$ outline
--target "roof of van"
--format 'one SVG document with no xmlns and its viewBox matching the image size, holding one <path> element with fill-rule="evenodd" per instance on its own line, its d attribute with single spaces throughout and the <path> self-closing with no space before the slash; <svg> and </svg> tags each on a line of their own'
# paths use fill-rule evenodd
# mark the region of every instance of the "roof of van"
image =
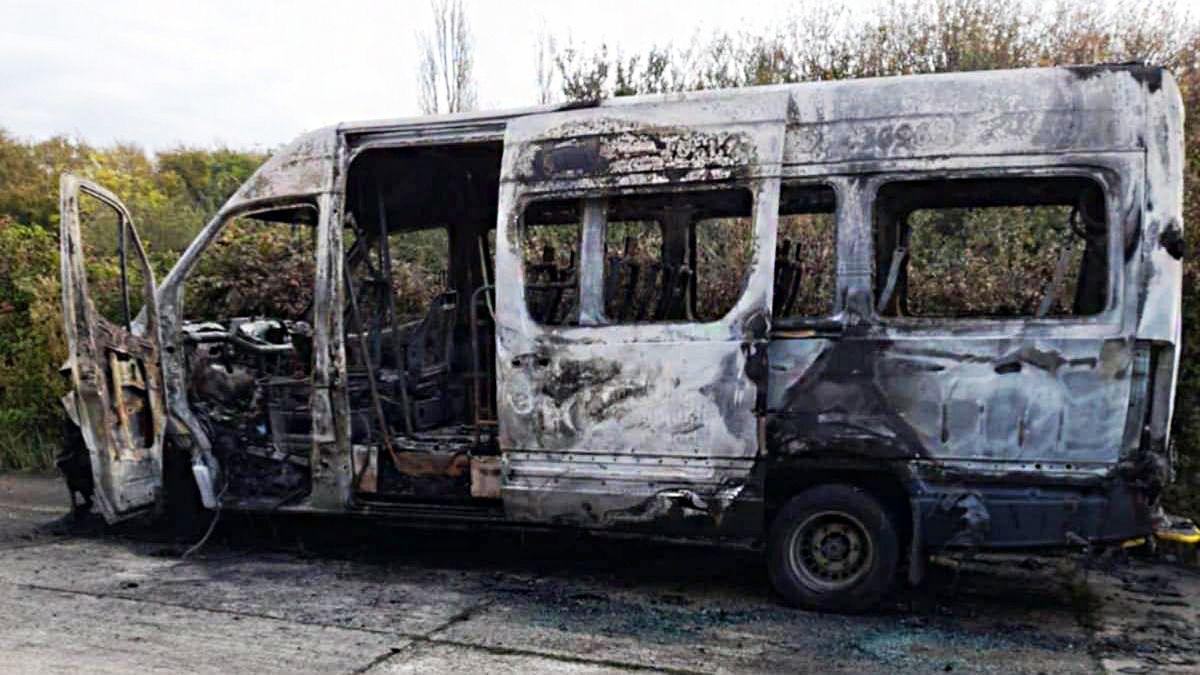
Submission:
<svg viewBox="0 0 1200 675">
<path fill-rule="evenodd" d="M 957 98 L 956 94 L 981 87 L 999 87 L 1006 90 L 1038 88 L 1048 84 L 1049 79 L 1060 79 L 1067 83 L 1088 81 L 1110 74 L 1127 74 L 1129 78 L 1155 92 L 1167 81 L 1168 86 L 1174 86 L 1173 78 L 1164 67 L 1130 63 L 1067 66 L 937 73 L 820 81 L 623 96 L 590 101 L 581 101 L 495 110 L 344 122 L 335 126 L 338 131 L 351 134 L 367 133 L 434 124 L 466 124 L 582 109 L 722 100 L 742 98 L 765 92 L 784 91 L 798 95 L 826 96 L 832 94 L 854 99 L 864 94 L 885 98 L 898 87 L 907 89 L 918 87 L 940 99 Z M 978 107 L 981 101 L 962 101 L 964 105 Z M 893 106 L 899 102 L 891 98 L 886 105 Z"/>
<path fill-rule="evenodd" d="M 786 121 L 788 132 L 780 160 L 785 164 L 830 163 L 902 156 L 1025 153 L 1085 150 L 1130 150 L 1145 146 L 1147 98 L 1158 93 L 1178 100 L 1179 93 L 1171 74 L 1162 67 L 1128 64 L 962 72 L 814 82 L 622 97 L 593 101 L 502 110 L 343 123 L 309 132 L 275 153 L 233 197 L 227 206 L 331 190 L 338 135 L 361 139 L 389 136 L 457 139 L 472 132 L 495 139 L 507 132 L 510 143 L 532 143 L 545 136 L 563 140 L 562 121 L 568 118 L 632 118 L 646 111 L 669 111 L 673 117 L 657 114 L 655 119 L 673 119 L 682 127 L 720 123 L 722 115 L 739 117 L 743 123 Z M 596 127 L 583 125 L 578 134 L 597 134 Z M 779 103 L 765 106 L 753 103 L 770 99 Z"/>
</svg>

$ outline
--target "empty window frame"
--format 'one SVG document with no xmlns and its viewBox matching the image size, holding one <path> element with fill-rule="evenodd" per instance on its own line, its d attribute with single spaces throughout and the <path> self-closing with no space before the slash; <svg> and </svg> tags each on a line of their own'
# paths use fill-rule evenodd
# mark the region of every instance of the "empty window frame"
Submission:
<svg viewBox="0 0 1200 675">
<path fill-rule="evenodd" d="M 234 317 L 258 316 L 281 320 L 310 322 L 315 282 L 317 209 L 307 206 L 282 211 L 234 218 L 223 226 L 215 241 L 205 250 L 185 284 L 184 316 L 189 321 L 221 321 Z"/>
<path fill-rule="evenodd" d="M 594 225 L 603 229 L 602 321 L 606 324 L 713 321 L 725 316 L 742 296 L 753 258 L 753 196 L 744 188 L 628 194 L 593 200 L 602 216 Z M 521 245 L 525 276 L 525 300 L 532 318 L 545 325 L 577 325 L 579 320 L 579 252 L 585 199 L 536 201 L 525 209 Z"/>
<path fill-rule="evenodd" d="M 1083 317 L 1101 312 L 1107 304 L 1109 279 L 1108 249 L 1109 235 L 1103 188 L 1090 178 L 1064 176 L 900 181 L 885 184 L 878 190 L 874 211 L 876 243 L 876 306 L 884 316 L 955 318 Z"/>
<path fill-rule="evenodd" d="M 605 317 L 609 323 L 662 322 L 707 322 L 723 318 L 742 296 L 754 256 L 753 196 L 744 188 L 725 189 L 625 195 L 610 198 L 606 205 L 604 293 Z"/>
<path fill-rule="evenodd" d="M 605 267 L 604 308 L 605 316 L 610 322 L 625 323 L 652 320 L 660 313 L 659 302 L 673 303 L 675 316 L 681 313 L 688 280 L 682 279 L 683 292 L 678 291 L 680 284 L 673 284 L 663 277 L 671 275 L 672 271 L 663 269 L 662 261 L 664 240 L 662 226 L 658 219 L 642 214 L 641 219 L 608 221 L 605 225 Z M 671 289 L 677 297 L 671 298 L 663 293 L 664 286 Z M 674 270 L 675 275 L 690 275 L 690 270 Z M 673 311 L 665 306 L 660 312 L 665 316 Z"/>
<path fill-rule="evenodd" d="M 82 189 L 77 200 L 81 235 L 83 240 L 85 271 L 89 295 L 98 314 L 115 325 L 127 328 L 140 311 L 145 297 L 145 279 L 134 242 L 132 224 L 124 222 L 123 216 L 114 207 Z"/>
<path fill-rule="evenodd" d="M 579 252 L 583 201 L 576 198 L 533 202 L 524 210 L 520 244 L 524 273 L 524 294 L 527 308 L 532 318 L 543 325 L 577 325 L 579 316 Z"/>
<path fill-rule="evenodd" d="M 344 232 L 346 263 L 364 322 L 381 314 L 386 322 L 390 305 L 401 322 L 421 317 L 437 299 L 449 290 L 449 234 L 445 227 L 395 230 L 388 233 L 386 252 L 380 247 L 378 234 L 348 227 Z M 385 258 L 388 265 L 388 274 L 384 269 Z M 386 288 L 389 279 L 392 287 Z"/>
<path fill-rule="evenodd" d="M 773 301 L 772 306 L 773 316 L 778 319 L 823 317 L 832 314 L 836 285 L 837 239 L 836 194 L 832 187 L 825 185 L 784 184 L 781 189 L 779 207 Z"/>
</svg>

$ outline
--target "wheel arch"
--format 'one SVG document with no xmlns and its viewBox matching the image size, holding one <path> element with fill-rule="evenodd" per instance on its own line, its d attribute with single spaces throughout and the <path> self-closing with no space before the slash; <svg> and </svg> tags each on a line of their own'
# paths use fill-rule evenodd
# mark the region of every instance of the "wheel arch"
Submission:
<svg viewBox="0 0 1200 675">
<path fill-rule="evenodd" d="M 906 465 L 896 462 L 865 462 L 812 458 L 795 459 L 791 458 L 773 462 L 769 467 L 765 480 L 764 527 L 768 529 L 779 511 L 793 497 L 808 489 L 821 485 L 844 484 L 856 487 L 876 498 L 891 516 L 902 551 L 910 547 L 914 530 L 911 478 Z"/>
</svg>

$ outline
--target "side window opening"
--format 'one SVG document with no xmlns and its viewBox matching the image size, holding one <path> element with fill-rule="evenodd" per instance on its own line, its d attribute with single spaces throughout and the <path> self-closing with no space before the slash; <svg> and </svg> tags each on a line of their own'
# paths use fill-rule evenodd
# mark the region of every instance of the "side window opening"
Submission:
<svg viewBox="0 0 1200 675">
<path fill-rule="evenodd" d="M 127 328 L 140 311 L 144 300 L 144 273 L 136 254 L 131 228 L 116 209 L 86 191 L 80 191 L 78 202 L 81 235 L 83 239 L 85 268 L 89 293 L 98 314 L 115 325 Z"/>
<path fill-rule="evenodd" d="M 603 322 L 607 324 L 717 320 L 729 313 L 742 295 L 753 260 L 753 197 L 747 189 L 730 189 L 618 195 L 603 200 L 603 238 L 602 274 Z M 577 325 L 579 317 L 579 254 L 583 199 L 534 202 L 525 209 L 522 239 L 526 304 L 532 318 L 545 325 Z"/>
<path fill-rule="evenodd" d="M 607 200 L 605 232 L 604 308 L 609 324 L 680 321 L 700 322 L 718 320 L 729 312 L 742 294 L 753 258 L 753 199 L 748 189 L 734 188 L 615 196 Z"/>
<path fill-rule="evenodd" d="M 605 318 L 614 323 L 630 323 L 650 320 L 658 314 L 678 316 L 682 311 L 681 277 L 684 291 L 690 271 L 685 265 L 673 270 L 662 264 L 663 239 L 662 226 L 657 219 L 646 218 L 637 220 L 608 221 L 605 228 L 605 277 L 604 298 Z M 658 306 L 660 302 L 673 306 Z"/>
<path fill-rule="evenodd" d="M 837 253 L 836 194 L 831 186 L 784 184 L 781 189 L 779 207 L 772 315 L 777 319 L 825 317 L 832 314 L 834 305 Z"/>
<path fill-rule="evenodd" d="M 731 191 L 719 206 L 697 214 L 693 220 L 689 244 L 695 278 L 691 309 L 692 319 L 700 321 L 718 320 L 730 311 L 741 297 L 753 263 L 754 245 L 754 229 L 751 194 L 746 191 Z"/>
<path fill-rule="evenodd" d="M 249 217 L 238 217 L 225 224 L 215 240 L 203 254 L 184 285 L 184 314 L 187 322 L 222 321 L 239 317 L 268 317 L 279 321 L 310 322 L 316 268 L 315 213 L 314 208 L 310 215 L 306 209 L 294 220 L 270 221 Z"/>
<path fill-rule="evenodd" d="M 874 209 L 876 245 L 876 299 L 883 316 L 945 318 L 1063 318 L 1099 314 L 1108 300 L 1108 227 L 1102 188 L 1094 181 L 1083 177 L 1049 177 L 902 181 L 881 186 Z"/>
<path fill-rule="evenodd" d="M 524 269 L 525 301 L 531 316 L 539 323 L 552 326 L 577 325 L 579 321 L 579 257 L 582 205 L 579 200 L 551 200 L 532 203 L 525 211 L 520 245 Z"/>
</svg>

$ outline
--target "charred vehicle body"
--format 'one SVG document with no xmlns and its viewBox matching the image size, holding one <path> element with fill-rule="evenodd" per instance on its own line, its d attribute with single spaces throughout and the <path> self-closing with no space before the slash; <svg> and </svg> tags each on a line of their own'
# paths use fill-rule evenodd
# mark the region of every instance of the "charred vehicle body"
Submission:
<svg viewBox="0 0 1200 675">
<path fill-rule="evenodd" d="M 764 547 L 773 583 L 788 600 L 804 606 L 851 610 L 869 606 L 898 578 L 919 579 L 927 553 L 954 547 L 1012 548 L 1110 542 L 1147 534 L 1172 468 L 1169 434 L 1181 334 L 1183 115 L 1178 87 L 1168 71 L 1143 66 L 1096 66 L 886 78 L 631 98 L 528 110 L 342 125 L 311 132 L 271 157 L 213 218 L 158 284 L 128 212 L 103 188 L 67 175 L 62 184 L 63 297 L 73 391 L 65 403 L 86 444 L 95 500 L 110 522 L 197 495 L 205 508 L 363 514 L 430 523 L 483 522 L 641 533 Z M 193 274 L 226 229 L 275 227 L 284 222 L 298 235 L 307 267 L 288 317 L 248 312 L 192 319 L 187 302 L 202 293 Z M 109 320 L 89 297 L 81 201 L 97 200 L 117 224 L 124 312 Z M 437 253 L 432 275 L 402 280 L 416 245 Z"/>
</svg>

